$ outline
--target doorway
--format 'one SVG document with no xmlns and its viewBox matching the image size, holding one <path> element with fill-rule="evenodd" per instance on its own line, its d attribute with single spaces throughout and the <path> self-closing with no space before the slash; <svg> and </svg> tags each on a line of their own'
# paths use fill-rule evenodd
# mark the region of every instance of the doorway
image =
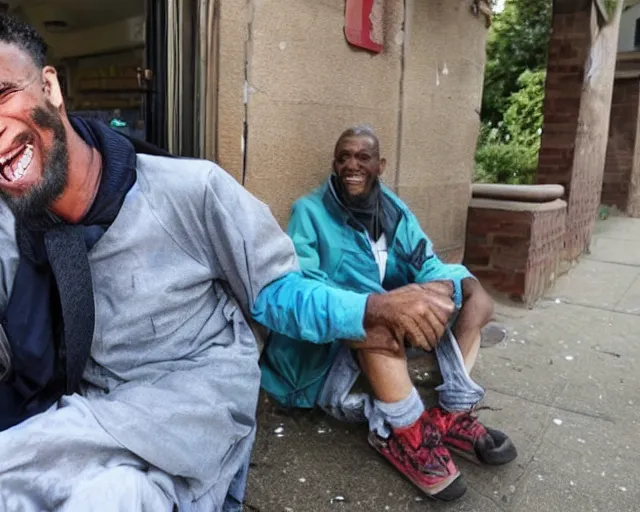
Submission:
<svg viewBox="0 0 640 512">
<path fill-rule="evenodd" d="M 163 0 L 28 0 L 10 0 L 7 8 L 9 13 L 28 22 L 38 30 L 49 46 L 48 63 L 57 69 L 68 112 L 86 118 L 97 119 L 128 135 L 165 147 L 166 133 L 163 81 L 167 78 L 162 65 L 166 61 L 165 10 Z"/>
</svg>

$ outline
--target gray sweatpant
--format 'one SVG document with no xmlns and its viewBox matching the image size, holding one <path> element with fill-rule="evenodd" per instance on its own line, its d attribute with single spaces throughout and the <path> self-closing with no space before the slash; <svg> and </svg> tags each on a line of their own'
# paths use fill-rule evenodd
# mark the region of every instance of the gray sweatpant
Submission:
<svg viewBox="0 0 640 512">
<path fill-rule="evenodd" d="M 177 504 L 181 512 L 217 512 L 213 500 L 206 495 L 196 502 L 192 502 L 185 482 L 149 465 L 121 445 L 103 429 L 87 405 L 87 398 L 77 395 L 63 397 L 58 405 L 0 434 L 0 512 L 172 512 Z M 224 511 L 240 510 L 239 506 L 230 509 L 225 505 Z"/>
<path fill-rule="evenodd" d="M 342 421 L 353 422 L 361 422 L 368 421 L 370 430 L 385 438 L 389 436 L 390 430 L 384 414 L 376 405 L 374 398 L 365 393 L 352 393 L 352 388 L 362 372 L 349 347 L 344 346 L 336 358 L 329 372 L 317 403 L 326 413 Z M 447 330 L 436 350 L 436 355 L 443 383 L 436 388 L 441 408 L 451 411 L 468 411 L 484 397 L 484 390 L 472 380 L 467 371 L 457 342 L 451 330 Z"/>
</svg>

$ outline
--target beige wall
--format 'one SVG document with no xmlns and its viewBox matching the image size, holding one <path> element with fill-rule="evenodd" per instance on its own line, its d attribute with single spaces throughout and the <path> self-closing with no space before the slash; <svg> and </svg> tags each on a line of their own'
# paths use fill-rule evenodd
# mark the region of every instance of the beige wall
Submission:
<svg viewBox="0 0 640 512">
<path fill-rule="evenodd" d="M 279 220 L 286 222 L 291 202 L 323 181 L 330 173 L 333 144 L 343 129 L 350 125 L 363 122 L 372 124 L 379 132 L 384 153 L 391 162 L 396 161 L 396 136 L 398 120 L 401 46 L 396 37 L 401 28 L 403 13 L 402 2 L 387 2 L 385 52 L 375 56 L 348 46 L 343 35 L 344 19 L 344 0 L 262 0 L 255 2 L 251 26 L 251 48 L 250 52 L 247 154 L 245 185 L 269 204 Z M 387 173 L 388 182 L 394 184 L 394 165 Z"/>
<path fill-rule="evenodd" d="M 242 182 L 244 153 L 242 144 L 245 119 L 244 91 L 245 71 L 245 61 L 248 45 L 249 21 L 249 3 L 235 0 L 220 0 L 219 43 L 218 85 L 217 140 L 217 162 L 234 176 L 238 181 Z"/>
<path fill-rule="evenodd" d="M 419 219 L 440 253 L 461 260 L 464 246 L 466 223 L 475 150 L 480 122 L 479 114 L 481 104 L 485 57 L 485 44 L 487 31 L 483 17 L 477 18 L 471 14 L 468 3 L 445 0 L 407 0 L 408 31 L 405 58 L 400 162 L 398 180 L 398 193 L 407 202 Z"/>
<path fill-rule="evenodd" d="M 239 8 L 236 0 L 222 0 L 221 14 L 220 101 L 218 116 L 218 158 L 221 164 L 246 185 L 249 190 L 268 203 L 279 220 L 286 225 L 291 202 L 322 182 L 330 172 L 332 148 L 340 131 L 353 124 L 370 123 L 380 134 L 383 153 L 390 163 L 384 180 L 407 200 L 440 249 L 453 250 L 461 258 L 474 153 L 479 122 L 486 30 L 484 19 L 472 16 L 468 4 L 443 0 L 407 0 L 407 35 L 403 31 L 405 1 L 384 0 L 385 50 L 376 55 L 350 47 L 344 37 L 344 0 L 253 0 Z M 244 167 L 241 156 L 245 113 L 248 126 Z M 246 112 L 243 100 L 245 72 L 247 77 Z"/>
</svg>

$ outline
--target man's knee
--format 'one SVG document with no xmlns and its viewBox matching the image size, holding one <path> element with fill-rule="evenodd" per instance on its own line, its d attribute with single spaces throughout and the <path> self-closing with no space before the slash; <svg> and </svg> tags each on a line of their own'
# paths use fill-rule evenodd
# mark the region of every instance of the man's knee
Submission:
<svg viewBox="0 0 640 512">
<path fill-rule="evenodd" d="M 463 301 L 461 315 L 464 311 L 465 323 L 471 327 L 482 328 L 492 319 L 494 312 L 494 303 L 491 297 L 478 281 L 474 279 L 466 279 L 463 283 Z"/>
<path fill-rule="evenodd" d="M 368 348 L 356 350 L 357 359 L 362 367 L 363 361 L 367 361 L 372 357 L 376 358 L 385 357 L 393 359 L 400 359 L 404 360 L 407 358 L 406 353 L 406 349 L 404 345 L 398 345 L 398 348 L 393 350 L 382 348 Z"/>
</svg>

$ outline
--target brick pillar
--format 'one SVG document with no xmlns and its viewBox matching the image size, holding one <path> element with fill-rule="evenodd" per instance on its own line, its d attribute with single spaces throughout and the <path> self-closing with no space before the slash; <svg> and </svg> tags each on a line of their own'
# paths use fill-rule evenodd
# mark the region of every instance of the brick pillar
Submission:
<svg viewBox="0 0 640 512">
<path fill-rule="evenodd" d="M 558 183 L 565 187 L 568 206 L 567 223 L 563 255 L 563 260 L 575 260 L 588 247 L 600 200 L 609 127 L 609 118 L 616 59 L 619 24 L 622 2 L 608 23 L 602 24 L 594 0 L 554 0 L 552 33 L 549 44 L 549 54 L 544 112 L 545 118 L 537 179 L 537 184 Z"/>
<path fill-rule="evenodd" d="M 627 211 L 629 200 L 630 185 L 635 156 L 639 148 L 637 143 L 640 102 L 640 77 L 633 78 L 617 78 L 614 83 L 613 96 L 611 109 L 609 134 L 603 183 L 601 203 L 610 206 L 615 206 L 623 212 Z"/>
</svg>

